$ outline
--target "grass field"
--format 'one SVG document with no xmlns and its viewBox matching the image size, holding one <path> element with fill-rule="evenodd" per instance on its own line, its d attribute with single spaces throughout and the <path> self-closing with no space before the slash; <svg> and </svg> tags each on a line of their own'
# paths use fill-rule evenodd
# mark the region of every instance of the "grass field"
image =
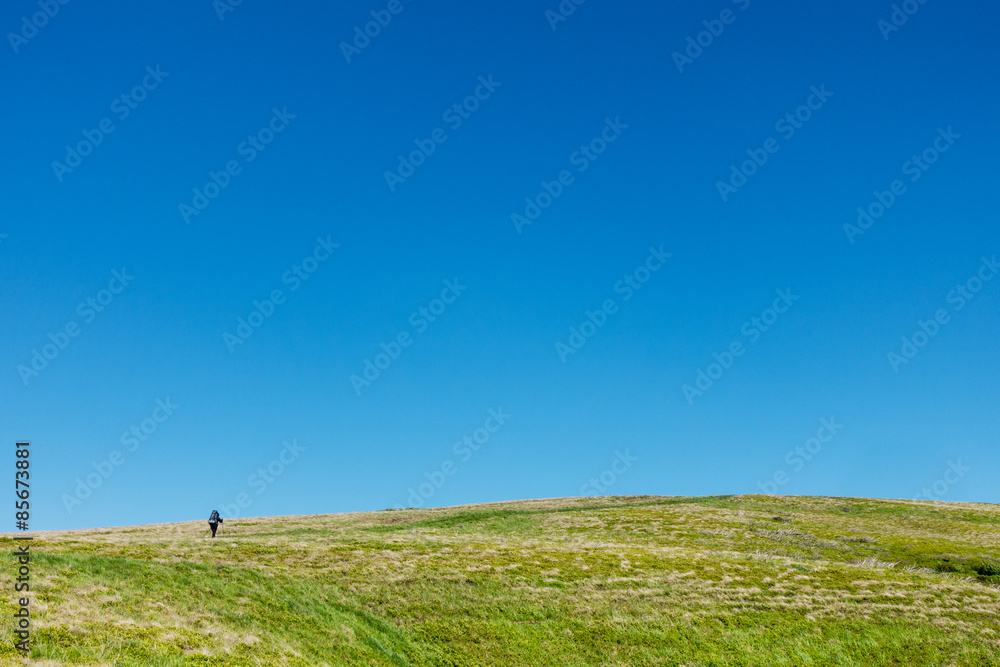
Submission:
<svg viewBox="0 0 1000 667">
<path fill-rule="evenodd" d="M 1000 665 L 1000 505 L 771 496 L 724 497 L 622 497 L 544 500 L 436 509 L 234 520 L 212 541 L 204 521 L 108 529 L 41 533 L 33 545 L 33 665 L 422 665 L 440 667 L 492 665 L 877 666 Z M 5 626 L 0 664 L 22 664 L 13 648 L 13 564 L 0 568 Z M 14 552 L 13 540 L 4 536 L 6 553 Z"/>
</svg>

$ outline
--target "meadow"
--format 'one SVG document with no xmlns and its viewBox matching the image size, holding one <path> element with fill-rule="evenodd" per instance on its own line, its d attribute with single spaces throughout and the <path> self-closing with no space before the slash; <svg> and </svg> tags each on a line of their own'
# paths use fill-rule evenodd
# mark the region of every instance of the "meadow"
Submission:
<svg viewBox="0 0 1000 667">
<path fill-rule="evenodd" d="M 962 503 L 752 495 L 689 498 L 652 496 L 558 499 L 360 513 L 227 520 L 218 539 L 210 539 L 205 521 L 38 534 L 32 546 L 32 664 L 149 666 L 366 665 L 447 667 L 549 665 L 584 666 L 931 666 L 1000 665 L 1000 506 Z M 23 664 L 13 647 L 14 564 L 0 569 L 5 627 L 0 665 Z M 4 551 L 14 553 L 14 540 L 5 535 Z"/>
</svg>

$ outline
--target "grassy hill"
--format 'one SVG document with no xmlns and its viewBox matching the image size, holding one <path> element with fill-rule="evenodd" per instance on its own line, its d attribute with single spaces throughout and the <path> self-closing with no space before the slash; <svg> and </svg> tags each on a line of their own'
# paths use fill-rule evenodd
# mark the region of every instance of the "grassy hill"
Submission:
<svg viewBox="0 0 1000 667">
<path fill-rule="evenodd" d="M 876 666 L 1000 665 L 1000 505 L 771 496 L 729 497 L 621 497 L 543 500 L 437 509 L 233 520 L 219 539 L 208 539 L 206 522 L 43 533 L 33 545 L 35 665 L 378 665 L 407 666 L 633 665 Z M 12 565 L 0 569 L 5 629 L 0 664 L 21 664 L 12 647 Z M 6 553 L 13 552 L 13 540 L 4 536 Z"/>
</svg>

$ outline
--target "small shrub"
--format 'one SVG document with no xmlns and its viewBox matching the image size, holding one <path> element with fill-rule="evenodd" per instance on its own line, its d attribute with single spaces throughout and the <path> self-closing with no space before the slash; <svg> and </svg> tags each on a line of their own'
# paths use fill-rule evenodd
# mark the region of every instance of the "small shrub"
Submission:
<svg viewBox="0 0 1000 667">
<path fill-rule="evenodd" d="M 977 560 L 970 563 L 971 569 L 978 574 L 984 576 L 995 576 L 1000 575 L 1000 562 L 989 560 Z"/>
</svg>

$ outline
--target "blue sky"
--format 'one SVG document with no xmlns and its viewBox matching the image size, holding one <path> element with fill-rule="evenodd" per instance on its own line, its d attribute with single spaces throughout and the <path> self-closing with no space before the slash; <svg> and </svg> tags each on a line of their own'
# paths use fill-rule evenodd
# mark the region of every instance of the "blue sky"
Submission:
<svg viewBox="0 0 1000 667">
<path fill-rule="evenodd" d="M 362 2 L 223 5 L 204 0 L 153 7 L 124 3 L 46 5 L 19 0 L 3 11 L 4 211 L 0 242 L 0 441 L 31 440 L 32 529 L 55 529 L 198 519 L 217 507 L 226 516 L 305 514 L 588 494 L 731 494 L 761 492 L 998 502 L 998 303 L 996 210 L 998 135 L 995 129 L 998 7 L 973 2 L 909 4 L 893 17 L 893 3 L 698 2 L 668 7 L 630 2 L 557 3 Z M 875 215 L 858 228 L 859 207 Z"/>
</svg>

